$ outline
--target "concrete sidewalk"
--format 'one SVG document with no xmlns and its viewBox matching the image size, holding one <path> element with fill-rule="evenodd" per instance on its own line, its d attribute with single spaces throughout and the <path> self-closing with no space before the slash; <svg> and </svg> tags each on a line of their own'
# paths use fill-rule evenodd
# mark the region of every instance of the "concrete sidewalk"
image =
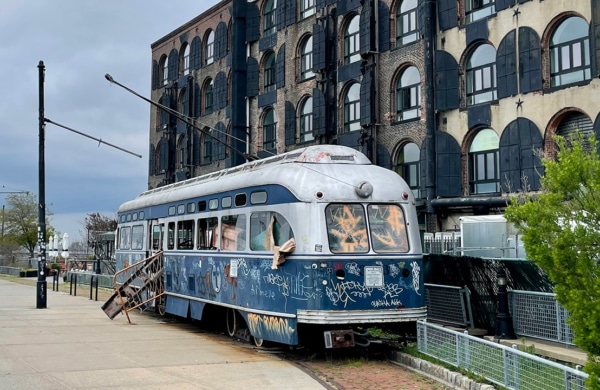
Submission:
<svg viewBox="0 0 600 390">
<path fill-rule="evenodd" d="M 36 288 L 0 279 L 0 389 L 142 389 L 233 389 L 250 388 L 273 389 L 324 389 L 319 382 L 295 366 L 272 355 L 259 353 L 246 345 L 216 340 L 188 324 L 162 322 L 159 317 L 129 313 L 135 325 L 129 325 L 125 316 L 120 315 L 111 321 L 100 308 L 102 303 L 51 290 L 50 280 L 46 309 L 36 309 Z"/>
</svg>

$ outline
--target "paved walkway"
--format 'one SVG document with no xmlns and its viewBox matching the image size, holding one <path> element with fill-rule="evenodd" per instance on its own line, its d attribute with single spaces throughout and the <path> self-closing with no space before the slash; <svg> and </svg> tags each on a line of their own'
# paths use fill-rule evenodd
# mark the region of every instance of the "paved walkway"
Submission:
<svg viewBox="0 0 600 390">
<path fill-rule="evenodd" d="M 252 389 L 324 389 L 319 382 L 295 366 L 272 355 L 258 353 L 250 348 L 218 341 L 204 335 L 191 325 L 163 323 L 156 317 L 131 313 L 133 325 L 129 325 L 125 316 L 117 316 L 112 322 L 100 308 L 102 303 L 51 291 L 52 284 L 50 279 L 46 309 L 36 309 L 36 288 L 0 279 L 0 389 L 119 389 Z"/>
</svg>

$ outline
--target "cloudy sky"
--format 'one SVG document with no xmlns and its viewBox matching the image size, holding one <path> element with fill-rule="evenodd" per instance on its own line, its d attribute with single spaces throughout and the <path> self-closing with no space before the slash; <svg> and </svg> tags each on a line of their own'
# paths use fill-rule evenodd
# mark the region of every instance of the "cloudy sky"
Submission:
<svg viewBox="0 0 600 390">
<path fill-rule="evenodd" d="M 45 196 L 47 207 L 52 213 L 51 225 L 62 233 L 68 233 L 73 242 L 85 236 L 83 222 L 87 214 L 95 212 L 114 218 L 120 204 L 135 197 L 147 188 L 148 156 L 148 142 L 150 107 L 148 103 L 106 80 L 104 76 L 108 72 L 117 81 L 146 97 L 150 97 L 151 81 L 151 44 L 216 4 L 215 0 L 0 0 L 0 156 L 0 191 L 29 191 L 38 196 L 39 106 L 38 63 L 43 60 L 45 67 L 45 118 L 143 156 L 137 157 L 48 123 L 45 134 Z M 0 194 L 0 203 L 5 204 L 5 194 Z"/>
</svg>

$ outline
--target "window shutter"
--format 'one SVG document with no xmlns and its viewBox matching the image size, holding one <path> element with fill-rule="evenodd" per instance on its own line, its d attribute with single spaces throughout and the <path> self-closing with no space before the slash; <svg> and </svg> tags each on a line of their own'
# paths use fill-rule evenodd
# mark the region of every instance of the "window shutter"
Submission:
<svg viewBox="0 0 600 390">
<path fill-rule="evenodd" d="M 390 12 L 388 6 L 382 1 L 378 2 L 379 34 L 379 45 L 378 52 L 384 52 L 390 50 Z"/>
<path fill-rule="evenodd" d="M 458 25 L 457 0 L 438 0 L 438 9 L 439 27 L 441 31 L 445 30 L 450 29 Z"/>
<path fill-rule="evenodd" d="M 498 47 L 496 58 L 497 80 L 497 93 L 498 99 L 516 95 L 517 93 L 516 64 L 516 50 L 515 45 L 516 41 L 515 37 L 516 31 L 512 30 L 505 36 Z"/>
<path fill-rule="evenodd" d="M 168 78 L 171 82 L 172 81 L 176 80 L 178 77 L 179 65 L 179 61 L 178 52 L 176 49 L 172 49 L 169 55 L 168 60 Z"/>
<path fill-rule="evenodd" d="M 375 36 L 375 32 L 371 30 L 376 25 L 374 19 L 374 14 L 372 6 L 372 0 L 366 0 L 359 18 L 359 22 L 360 54 L 363 56 L 373 51 L 376 49 L 373 40 Z"/>
<path fill-rule="evenodd" d="M 286 18 L 285 25 L 288 26 L 295 24 L 296 20 L 296 5 L 297 1 L 295 0 L 286 0 L 286 10 L 285 14 Z"/>
<path fill-rule="evenodd" d="M 150 144 L 149 153 L 149 176 L 152 176 L 156 174 L 155 165 L 155 146 L 154 144 Z"/>
<path fill-rule="evenodd" d="M 160 150 L 159 165 L 160 172 L 158 173 L 165 173 L 161 171 L 165 171 L 169 168 L 168 164 L 169 158 L 169 148 L 168 141 L 167 139 L 163 137 L 160 142 L 159 146 Z"/>
<path fill-rule="evenodd" d="M 495 8 L 496 12 L 507 9 L 513 6 L 515 0 L 496 0 L 495 3 Z"/>
<path fill-rule="evenodd" d="M 542 89 L 541 53 L 540 39 L 536 31 L 528 27 L 519 27 L 519 74 L 521 93 L 533 92 Z"/>
<path fill-rule="evenodd" d="M 459 108 L 459 95 L 458 82 L 459 78 L 458 71 L 458 64 L 451 54 L 444 51 L 436 51 L 435 60 L 435 79 L 437 110 L 449 110 Z"/>
<path fill-rule="evenodd" d="M 543 172 L 543 167 L 540 159 L 538 156 L 539 151 L 543 149 L 543 140 L 537 127 L 533 122 L 525 118 L 518 118 L 510 123 L 504 130 L 500 139 L 499 148 L 500 181 L 503 192 L 532 191 L 538 191 L 541 187 L 541 175 Z M 523 188 L 523 178 L 526 178 L 528 188 Z"/>
<path fill-rule="evenodd" d="M 160 114 L 159 113 L 160 119 L 160 125 L 161 130 L 165 130 L 167 125 L 169 124 L 169 113 L 165 110 L 161 108 L 159 108 Z M 172 108 L 171 107 L 170 98 L 171 100 L 170 94 L 166 93 L 163 93 L 161 100 L 163 106 L 170 108 Z"/>
<path fill-rule="evenodd" d="M 193 94 L 194 104 L 193 116 L 198 118 L 201 114 L 201 103 L 202 99 L 200 86 L 196 83 L 194 85 L 194 90 Z"/>
<path fill-rule="evenodd" d="M 258 7 L 256 2 L 251 3 L 246 3 L 246 42 L 253 42 L 259 40 L 260 36 L 260 15 Z"/>
<path fill-rule="evenodd" d="M 315 88 L 313 91 L 313 136 L 325 135 L 327 132 L 325 111 L 326 107 L 326 103 L 325 98 L 323 92 L 319 89 Z"/>
<path fill-rule="evenodd" d="M 285 50 L 285 43 L 281 45 L 281 46 L 278 52 L 275 65 L 276 87 L 277 89 L 281 88 L 285 86 L 285 65 L 286 61 Z"/>
<path fill-rule="evenodd" d="M 274 2 L 274 4 L 276 4 L 275 14 L 276 20 L 276 26 L 277 30 L 282 30 L 285 26 L 285 10 L 286 6 L 285 1 L 281 0 L 278 1 L 276 0 Z"/>
<path fill-rule="evenodd" d="M 373 72 L 374 66 L 372 65 L 367 68 L 367 69 L 363 77 L 362 82 L 360 86 L 360 123 L 362 127 L 366 127 L 372 125 L 374 122 L 374 117 L 372 100 L 376 98 L 373 95 L 374 90 L 373 87 Z"/>
<path fill-rule="evenodd" d="M 215 137 L 218 141 L 213 142 L 213 147 L 214 155 L 217 160 L 222 160 L 226 158 L 226 148 L 227 136 L 226 129 L 225 125 L 221 122 L 217 122 L 215 126 L 216 132 Z"/>
<path fill-rule="evenodd" d="M 190 66 L 192 70 L 196 70 L 200 69 L 201 65 L 201 41 L 200 37 L 196 36 L 192 41 L 190 47 Z"/>
<path fill-rule="evenodd" d="M 254 97 L 258 95 L 259 85 L 259 68 L 257 60 L 250 56 L 247 60 L 247 97 Z"/>
<path fill-rule="evenodd" d="M 287 101 L 285 103 L 285 144 L 286 146 L 295 144 L 296 128 L 296 113 L 294 105 L 291 102 Z"/>
<path fill-rule="evenodd" d="M 421 196 L 423 198 L 427 198 L 427 184 L 428 180 L 427 179 L 428 175 L 427 158 L 427 142 L 423 142 L 422 146 L 420 150 L 419 176 L 419 180 Z"/>
<path fill-rule="evenodd" d="M 218 110 L 223 108 L 226 106 L 227 88 L 227 78 L 224 72 L 220 71 L 215 77 L 214 86 L 214 108 Z"/>
<path fill-rule="evenodd" d="M 214 55 L 216 60 L 218 60 L 225 57 L 227 53 L 227 35 L 228 31 L 227 26 L 225 22 L 221 21 L 217 26 L 215 33 L 215 50 Z"/>
<path fill-rule="evenodd" d="M 325 0 L 316 0 L 316 11 L 319 11 L 325 8 Z"/>
<path fill-rule="evenodd" d="M 318 71 L 322 70 L 326 68 L 326 40 L 324 28 L 321 25 L 315 24 L 313 26 L 313 70 Z"/>
<path fill-rule="evenodd" d="M 195 166 L 199 166 L 200 164 L 201 145 L 201 141 L 200 132 L 198 131 L 194 131 L 193 140 L 193 148 L 192 146 L 193 154 L 192 165 Z"/>
<path fill-rule="evenodd" d="M 159 66 L 157 61 L 155 59 L 152 64 L 152 89 L 154 90 L 158 88 L 159 84 Z"/>
<path fill-rule="evenodd" d="M 458 197 L 462 195 L 461 166 L 461 155 L 460 148 L 456 140 L 448 133 L 438 131 L 436 134 L 436 173 L 437 178 L 436 183 L 437 195 L 443 197 Z"/>
</svg>

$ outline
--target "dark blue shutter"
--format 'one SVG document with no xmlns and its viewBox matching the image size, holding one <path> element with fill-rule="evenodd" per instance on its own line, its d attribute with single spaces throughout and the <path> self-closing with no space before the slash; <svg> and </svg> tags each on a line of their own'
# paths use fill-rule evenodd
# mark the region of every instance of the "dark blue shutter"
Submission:
<svg viewBox="0 0 600 390">
<path fill-rule="evenodd" d="M 156 174 L 155 157 L 156 159 L 155 152 L 155 145 L 151 143 L 150 145 L 149 154 L 149 175 L 152 176 Z"/>
<path fill-rule="evenodd" d="M 443 31 L 458 26 L 457 1 L 455 0 L 438 0 L 438 8 L 439 28 Z"/>
<path fill-rule="evenodd" d="M 325 5 L 325 0 L 316 0 L 316 11 L 319 11 L 324 8 L 326 4 Z"/>
<path fill-rule="evenodd" d="M 296 113 L 294 105 L 291 102 L 287 101 L 285 103 L 285 144 L 286 146 L 295 144 L 296 128 Z"/>
<path fill-rule="evenodd" d="M 543 169 L 539 154 L 543 147 L 543 140 L 538 128 L 533 122 L 525 118 L 518 118 L 510 123 L 504 130 L 500 139 L 499 148 L 500 179 L 503 192 L 532 191 L 538 191 L 541 187 L 541 176 Z M 525 178 L 528 188 L 523 188 L 523 178 Z"/>
<path fill-rule="evenodd" d="M 276 22 L 275 20 L 277 30 L 282 30 L 285 26 L 285 10 L 286 6 L 285 1 L 279 0 L 280 1 L 274 0 L 274 4 L 278 4 L 276 6 L 275 12 Z"/>
<path fill-rule="evenodd" d="M 468 46 L 472 44 L 473 42 L 483 40 L 487 40 L 489 35 L 488 22 L 488 18 L 484 19 L 481 19 L 466 25 L 466 45 Z"/>
<path fill-rule="evenodd" d="M 376 35 L 372 30 L 376 25 L 374 21 L 373 0 L 366 0 L 359 18 L 359 24 L 360 54 L 364 56 L 369 53 L 376 50 L 374 43 L 374 39 Z"/>
<path fill-rule="evenodd" d="M 167 139 L 163 137 L 160 142 L 159 145 L 160 150 L 159 155 L 159 168 L 160 172 L 158 173 L 163 173 L 168 169 L 169 155 L 169 143 Z"/>
<path fill-rule="evenodd" d="M 226 142 L 227 138 L 226 127 L 222 122 L 217 122 L 216 126 L 215 124 L 216 134 L 214 134 L 215 139 L 213 143 L 213 157 L 217 160 L 222 160 L 226 158 Z"/>
<path fill-rule="evenodd" d="M 436 110 L 449 110 L 459 108 L 459 95 L 458 82 L 459 78 L 458 71 L 458 65 L 455 59 L 447 52 L 439 50 L 435 52 L 435 80 L 436 102 Z"/>
<path fill-rule="evenodd" d="M 192 162 L 193 166 L 199 166 L 201 162 L 200 159 L 202 146 L 200 132 L 198 131 L 194 131 L 193 140 L 193 158 Z"/>
<path fill-rule="evenodd" d="M 251 3 L 246 3 L 246 42 L 253 42 L 259 40 L 260 36 L 260 13 L 256 2 Z"/>
<path fill-rule="evenodd" d="M 259 67 L 258 63 L 256 59 L 252 57 L 248 57 L 247 62 L 247 97 L 254 97 L 258 95 L 259 87 Z"/>
<path fill-rule="evenodd" d="M 218 60 L 225 57 L 227 53 L 227 37 L 228 31 L 227 26 L 225 22 L 221 21 L 217 26 L 215 33 L 215 50 L 214 54 L 216 60 Z"/>
<path fill-rule="evenodd" d="M 598 75 L 600 71 L 600 6 L 595 2 L 592 7 L 592 15 L 590 25 L 590 30 L 589 34 L 591 42 L 592 51 L 590 55 L 591 59 L 592 75 Z M 600 138 L 596 137 L 599 141 Z"/>
<path fill-rule="evenodd" d="M 285 25 L 288 26 L 294 25 L 296 21 L 296 5 L 297 1 L 295 0 L 286 0 L 285 21 Z"/>
<path fill-rule="evenodd" d="M 176 49 L 172 49 L 169 55 L 168 60 L 168 77 L 169 81 L 173 81 L 177 79 L 178 78 L 179 66 L 179 59 L 178 52 Z"/>
<path fill-rule="evenodd" d="M 499 99 L 518 94 L 517 88 L 516 65 L 516 31 L 512 30 L 505 36 L 498 47 L 496 58 L 497 80 L 497 94 Z"/>
<path fill-rule="evenodd" d="M 159 86 L 159 67 L 158 63 L 155 59 L 152 64 L 152 89 L 154 90 L 158 88 Z"/>
<path fill-rule="evenodd" d="M 214 99 L 213 100 L 214 108 L 218 110 L 226 107 L 227 89 L 227 78 L 224 72 L 220 71 L 215 77 L 213 95 Z"/>
<path fill-rule="evenodd" d="M 326 101 L 323 92 L 319 89 L 315 88 L 313 91 L 313 134 L 316 138 L 316 136 L 324 135 L 327 133 L 326 114 Z"/>
<path fill-rule="evenodd" d="M 191 70 L 196 70 L 200 69 L 201 65 L 201 41 L 200 37 L 196 36 L 192 41 L 190 47 L 190 66 Z"/>
<path fill-rule="evenodd" d="M 166 130 L 166 126 L 168 125 L 170 116 L 168 112 L 164 109 L 159 109 L 160 111 L 160 125 L 161 130 Z M 171 97 L 169 93 L 163 93 L 161 100 L 161 104 L 166 107 L 171 108 L 171 103 L 170 101 Z"/>
<path fill-rule="evenodd" d="M 378 2 L 379 34 L 379 45 L 378 52 L 384 52 L 390 50 L 390 33 L 391 35 L 390 26 L 390 12 L 388 6 L 382 1 Z"/>
<path fill-rule="evenodd" d="M 281 45 L 278 51 L 276 59 L 275 67 L 276 87 L 277 89 L 281 88 L 285 86 L 285 65 L 286 61 L 285 50 L 285 43 Z"/>
<path fill-rule="evenodd" d="M 194 85 L 194 90 L 193 94 L 194 104 L 193 116 L 198 118 L 201 114 L 201 102 L 202 100 L 201 89 L 197 82 Z"/>
<path fill-rule="evenodd" d="M 436 174 L 437 178 L 436 183 L 437 195 L 443 197 L 458 197 L 462 195 L 461 162 L 461 154 L 460 147 L 456 140 L 448 133 L 437 131 L 436 134 Z"/>
<path fill-rule="evenodd" d="M 521 93 L 533 92 L 542 89 L 541 53 L 540 39 L 536 31 L 528 27 L 519 27 L 519 74 Z"/>
<path fill-rule="evenodd" d="M 496 0 L 495 3 L 495 8 L 496 12 L 498 12 L 502 10 L 504 10 L 513 6 L 514 4 L 514 0 Z"/>
<path fill-rule="evenodd" d="M 362 82 L 360 86 L 360 123 L 362 127 L 366 127 L 371 125 L 374 123 L 373 100 L 375 99 L 373 86 L 374 76 L 373 78 L 374 66 L 372 65 L 367 68 L 367 69 L 363 77 Z"/>
<path fill-rule="evenodd" d="M 427 185 L 428 179 L 427 181 L 428 174 L 427 155 L 427 142 L 423 142 L 422 146 L 420 150 L 419 176 L 419 180 L 421 196 L 423 198 L 427 198 Z"/>
<path fill-rule="evenodd" d="M 313 26 L 313 70 L 318 71 L 322 70 L 326 68 L 326 38 L 324 29 L 321 25 L 315 24 Z"/>
</svg>

